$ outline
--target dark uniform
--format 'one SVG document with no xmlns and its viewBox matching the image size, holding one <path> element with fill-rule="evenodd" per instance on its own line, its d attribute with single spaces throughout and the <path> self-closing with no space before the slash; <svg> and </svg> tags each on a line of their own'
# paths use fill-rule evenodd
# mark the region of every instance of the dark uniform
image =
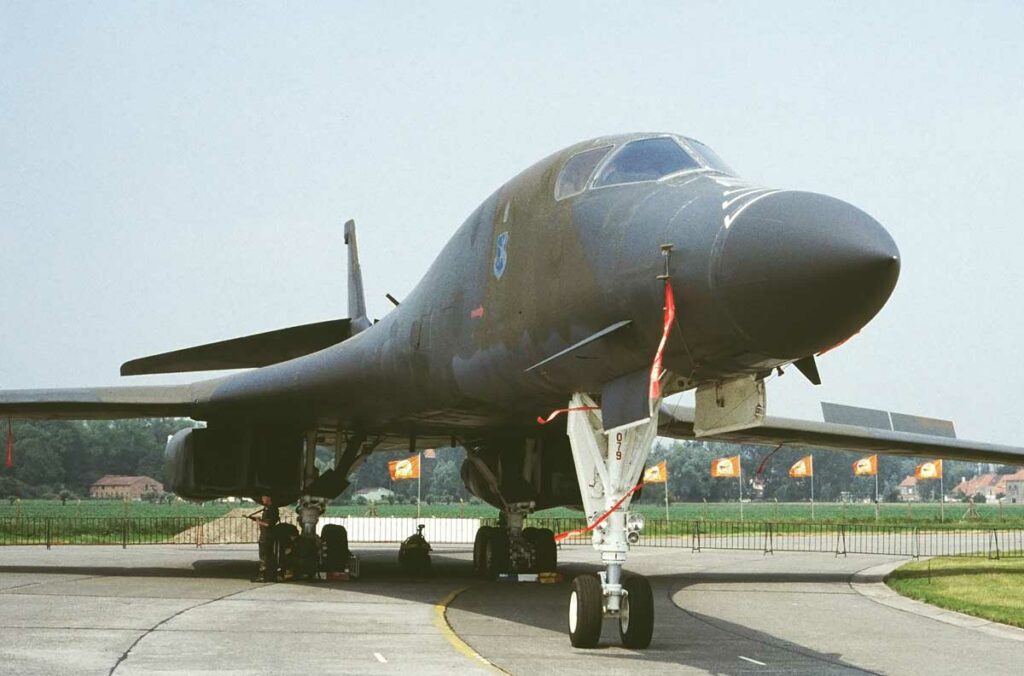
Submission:
<svg viewBox="0 0 1024 676">
<path fill-rule="evenodd" d="M 260 567 L 257 579 L 266 582 L 276 582 L 277 574 L 273 543 L 270 534 L 271 528 L 280 522 L 279 511 L 277 507 L 272 505 L 265 505 L 261 511 L 251 516 L 259 525 L 260 530 L 259 539 L 259 551 Z"/>
</svg>

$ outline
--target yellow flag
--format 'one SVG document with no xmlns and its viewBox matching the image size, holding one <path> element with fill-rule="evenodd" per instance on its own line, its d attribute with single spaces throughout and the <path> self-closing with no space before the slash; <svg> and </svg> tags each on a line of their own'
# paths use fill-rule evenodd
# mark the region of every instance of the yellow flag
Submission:
<svg viewBox="0 0 1024 676">
<path fill-rule="evenodd" d="M 405 459 L 389 462 L 389 472 L 392 480 L 418 479 L 420 475 L 420 459 L 418 454 Z"/>
<path fill-rule="evenodd" d="M 943 477 L 943 462 L 941 459 L 922 463 L 916 466 L 915 473 L 915 477 L 920 480 L 927 479 L 938 479 Z"/>
<path fill-rule="evenodd" d="M 739 477 L 740 467 L 740 455 L 714 459 L 711 464 L 711 476 L 717 478 L 735 478 Z"/>
<path fill-rule="evenodd" d="M 662 461 L 656 465 L 646 469 L 643 476 L 643 483 L 665 483 L 667 480 L 667 461 Z"/>
<path fill-rule="evenodd" d="M 852 467 L 855 476 L 872 476 L 877 475 L 878 468 L 877 461 L 877 455 L 872 455 L 860 459 L 853 463 Z"/>
<path fill-rule="evenodd" d="M 813 457 L 809 455 L 802 458 L 792 465 L 789 471 L 789 476 L 792 478 L 805 478 L 813 476 Z"/>
</svg>

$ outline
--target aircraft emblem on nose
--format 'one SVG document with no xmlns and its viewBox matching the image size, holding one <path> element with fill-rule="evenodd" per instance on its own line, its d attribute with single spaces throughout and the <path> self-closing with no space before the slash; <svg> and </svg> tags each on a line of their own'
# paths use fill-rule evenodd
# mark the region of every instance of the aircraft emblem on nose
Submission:
<svg viewBox="0 0 1024 676">
<path fill-rule="evenodd" d="M 493 265 L 493 272 L 496 279 L 501 279 L 506 268 L 507 262 L 507 245 L 510 234 L 506 231 L 498 235 L 496 241 L 496 247 Z"/>
</svg>

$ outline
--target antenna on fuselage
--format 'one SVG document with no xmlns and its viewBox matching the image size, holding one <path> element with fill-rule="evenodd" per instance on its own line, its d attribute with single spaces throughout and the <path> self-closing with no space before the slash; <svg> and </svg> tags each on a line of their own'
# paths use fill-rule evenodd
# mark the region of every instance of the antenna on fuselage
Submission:
<svg viewBox="0 0 1024 676">
<path fill-rule="evenodd" d="M 359 262 L 354 219 L 349 219 L 344 226 L 344 241 L 348 249 L 348 312 L 351 323 L 351 330 L 353 334 L 360 332 L 370 327 L 371 323 L 367 316 L 365 297 L 361 269 Z"/>
</svg>

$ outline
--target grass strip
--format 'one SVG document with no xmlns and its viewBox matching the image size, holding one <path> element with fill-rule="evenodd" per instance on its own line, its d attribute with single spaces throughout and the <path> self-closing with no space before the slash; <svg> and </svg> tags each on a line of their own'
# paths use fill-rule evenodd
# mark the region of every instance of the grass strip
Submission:
<svg viewBox="0 0 1024 676">
<path fill-rule="evenodd" d="M 947 609 L 1018 627 L 1024 628 L 1024 558 L 983 559 L 960 557 L 942 557 L 906 564 L 892 573 L 885 582 L 900 594 Z M 1006 553 L 1021 558 L 1021 552 Z"/>
</svg>

